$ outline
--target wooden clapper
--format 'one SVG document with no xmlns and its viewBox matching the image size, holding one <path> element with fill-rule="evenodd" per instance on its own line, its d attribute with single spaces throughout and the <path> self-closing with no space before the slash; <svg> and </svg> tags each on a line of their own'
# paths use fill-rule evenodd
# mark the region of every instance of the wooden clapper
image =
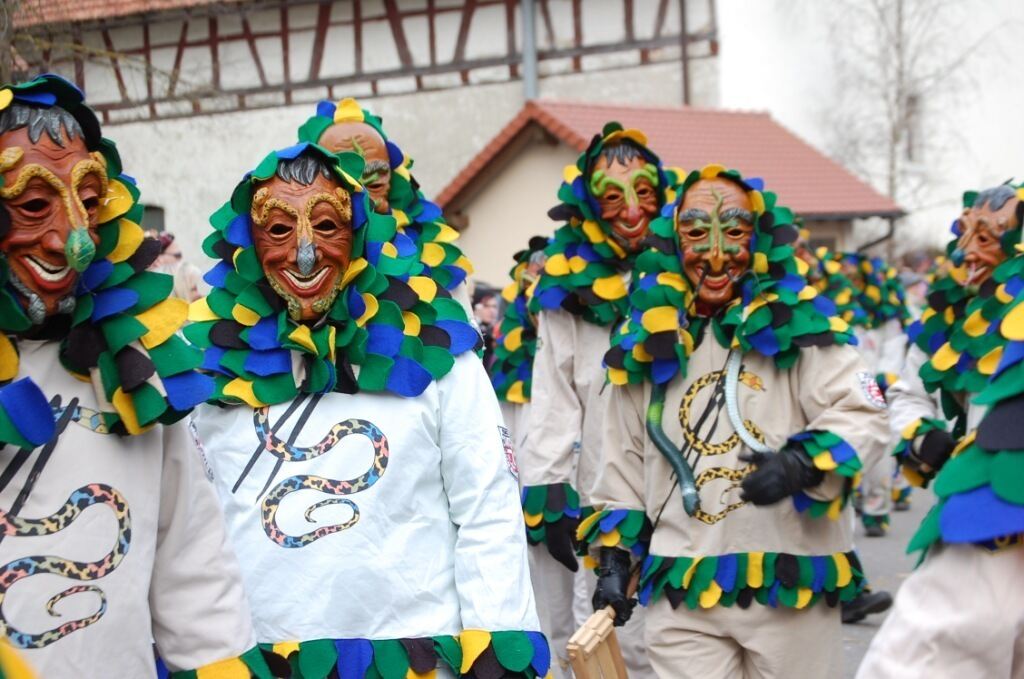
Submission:
<svg viewBox="0 0 1024 679">
<path fill-rule="evenodd" d="M 570 661 L 576 679 L 628 679 L 628 674 L 613 623 L 615 613 L 611 605 L 595 612 L 572 636 L 568 641 L 567 648 Z M 639 580 L 639 568 L 633 574 L 628 587 L 628 596 L 634 596 Z"/>
</svg>

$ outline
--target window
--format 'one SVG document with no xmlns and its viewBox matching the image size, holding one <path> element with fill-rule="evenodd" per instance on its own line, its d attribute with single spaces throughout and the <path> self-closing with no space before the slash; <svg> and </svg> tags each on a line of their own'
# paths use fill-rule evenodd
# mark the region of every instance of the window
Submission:
<svg viewBox="0 0 1024 679">
<path fill-rule="evenodd" d="M 158 233 L 165 231 L 165 216 L 163 207 L 149 205 L 143 205 L 144 211 L 141 226 L 144 230 Z"/>
</svg>

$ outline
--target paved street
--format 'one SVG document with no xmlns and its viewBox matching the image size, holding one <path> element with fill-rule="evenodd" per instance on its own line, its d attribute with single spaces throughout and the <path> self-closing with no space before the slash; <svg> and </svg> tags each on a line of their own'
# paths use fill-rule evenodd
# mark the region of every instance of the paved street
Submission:
<svg viewBox="0 0 1024 679">
<path fill-rule="evenodd" d="M 859 554 L 873 588 L 877 590 L 887 590 L 895 596 L 899 586 L 912 570 L 918 555 L 907 555 L 905 550 L 910 538 L 923 517 L 932 504 L 934 498 L 931 492 L 915 489 L 912 498 L 912 506 L 910 512 L 892 513 L 892 523 L 889 534 L 883 538 L 867 538 L 858 524 L 857 543 Z M 852 678 L 874 635 L 884 620 L 884 615 L 874 615 L 857 624 L 843 626 L 844 663 L 844 677 Z"/>
</svg>

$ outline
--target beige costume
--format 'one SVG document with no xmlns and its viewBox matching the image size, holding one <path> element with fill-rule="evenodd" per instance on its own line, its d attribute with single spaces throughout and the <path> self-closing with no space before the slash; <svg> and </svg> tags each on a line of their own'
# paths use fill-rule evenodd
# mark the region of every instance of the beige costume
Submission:
<svg viewBox="0 0 1024 679">
<path fill-rule="evenodd" d="M 580 507 L 592 506 L 591 492 L 600 468 L 601 434 L 605 400 L 601 396 L 612 387 L 605 385 L 605 372 L 601 361 L 610 344 L 611 327 L 595 325 L 560 309 L 541 311 L 538 322 L 538 345 L 533 367 L 533 383 L 527 436 L 519 454 L 520 481 L 523 486 L 569 483 L 580 493 Z M 552 558 L 542 544 L 529 547 L 530 560 L 542 629 L 548 637 L 561 666 L 568 672 L 567 641 L 581 622 L 572 602 L 582 596 L 589 601 L 595 585 L 594 573 L 574 574 Z M 635 616 L 617 633 L 631 678 L 653 677 L 644 647 L 643 614 Z M 586 594 L 578 591 L 585 584 Z"/>
<path fill-rule="evenodd" d="M 915 677 L 1024 677 L 1024 592 L 1019 576 L 1024 560 L 1024 553 L 1019 546 L 993 551 L 969 544 L 932 546 L 924 561 L 900 589 L 892 611 L 875 637 L 856 676 L 863 679 Z M 930 358 L 918 347 L 912 345 L 899 381 L 889 391 L 891 426 L 895 438 L 918 418 L 943 418 L 935 395 L 927 393 L 919 376 L 920 367 Z M 986 409 L 970 403 L 971 394 L 959 394 L 956 399 L 967 409 L 967 431 L 975 430 Z M 965 574 L 969 574 L 970 587 L 965 584 Z M 987 621 L 979 627 L 978 620 Z"/>
<path fill-rule="evenodd" d="M 852 550 L 850 509 L 840 498 L 852 488 L 852 478 L 829 472 L 820 486 L 807 490 L 804 506 L 812 501 L 831 503 L 831 518 L 799 512 L 794 500 L 763 507 L 749 505 L 740 499 L 740 483 L 750 467 L 737 457 L 745 450 L 724 408 L 725 369 L 729 351 L 715 342 L 710 331 L 688 360 L 687 377 L 676 376 L 668 385 L 663 426 L 667 438 L 681 445 L 695 475 L 702 506 L 692 518 L 685 514 L 672 469 L 645 432 L 645 415 L 652 388 L 650 383 L 610 388 L 608 411 L 603 423 L 603 468 L 591 498 L 606 510 L 641 510 L 654 525 L 643 575 L 641 582 L 641 603 L 652 602 L 646 630 L 650 660 L 659 677 L 712 679 L 730 677 L 836 677 L 841 648 L 839 610 L 825 606 L 856 595 L 861 577 Z M 848 347 L 804 348 L 792 369 L 780 370 L 771 359 L 755 353 L 746 354 L 738 385 L 738 408 L 752 434 L 777 450 L 792 436 L 805 431 L 832 432 L 854 448 L 862 466 L 870 466 L 885 453 L 889 438 L 884 406 L 866 386 L 866 370 L 857 352 Z M 621 525 L 609 539 L 593 542 L 591 550 L 614 544 Z M 657 569 L 675 564 L 667 573 Z"/>
</svg>

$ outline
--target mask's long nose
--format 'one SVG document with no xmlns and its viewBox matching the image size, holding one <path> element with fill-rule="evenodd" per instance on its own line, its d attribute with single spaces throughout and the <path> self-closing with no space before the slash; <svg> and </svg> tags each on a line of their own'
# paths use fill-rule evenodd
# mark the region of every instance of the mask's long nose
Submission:
<svg viewBox="0 0 1024 679">
<path fill-rule="evenodd" d="M 65 245 L 65 255 L 69 266 L 77 272 L 81 273 L 87 268 L 94 258 L 96 253 L 96 247 L 87 229 L 83 227 L 72 228 Z"/>
<path fill-rule="evenodd" d="M 313 273 L 316 262 L 316 247 L 311 241 L 304 237 L 301 237 L 299 243 L 296 258 L 296 263 L 300 274 L 304 276 L 309 276 Z"/>
</svg>

